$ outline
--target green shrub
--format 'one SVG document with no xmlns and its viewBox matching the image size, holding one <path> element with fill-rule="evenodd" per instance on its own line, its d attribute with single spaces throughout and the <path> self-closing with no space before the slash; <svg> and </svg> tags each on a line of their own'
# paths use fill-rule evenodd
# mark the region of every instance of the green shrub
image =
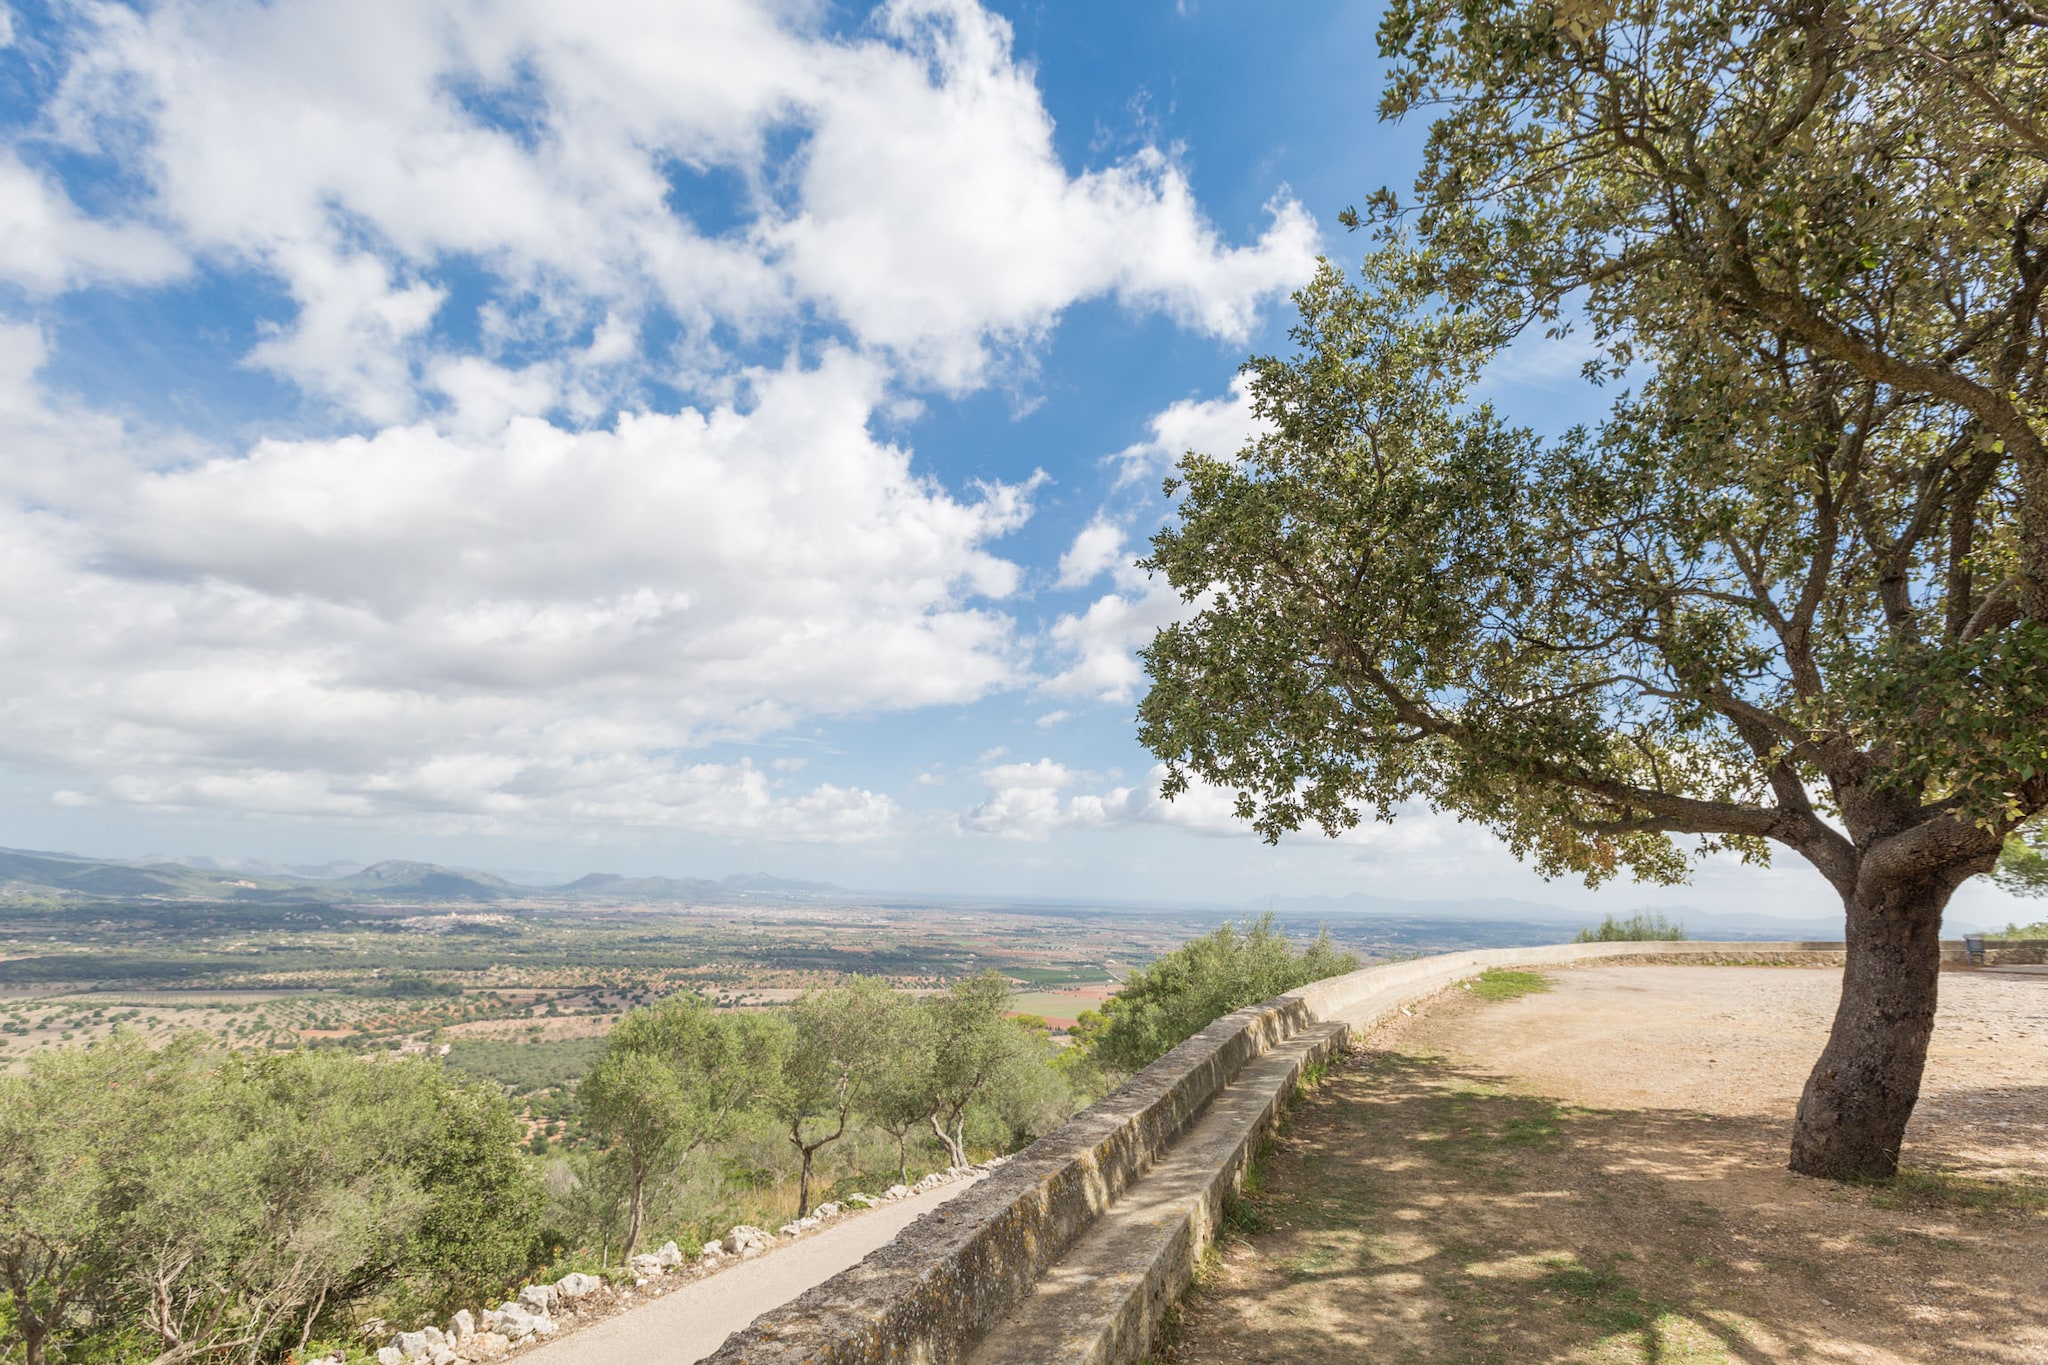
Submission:
<svg viewBox="0 0 2048 1365">
<path fill-rule="evenodd" d="M 1572 941 L 1576 943 L 1631 941 L 1681 941 L 1687 938 L 1682 923 L 1666 920 L 1662 914 L 1644 911 L 1622 918 L 1609 914 L 1599 926 L 1578 930 Z"/>
<path fill-rule="evenodd" d="M 226 1355 L 253 1362 L 281 1358 L 319 1326 L 345 1327 L 344 1314 L 365 1302 L 435 1310 L 511 1283 L 533 1260 L 541 1202 L 537 1172 L 514 1148 L 518 1126 L 497 1089 L 457 1077 L 428 1061 L 364 1060 L 336 1050 L 224 1055 L 194 1037 L 154 1050 L 136 1033 L 120 1030 L 99 1045 L 41 1054 L 0 1089 L 0 1262 L 10 1279 L 9 1343 L 32 1365 L 47 1353 L 69 1362 L 150 1357 L 177 1343 L 199 1357 Z"/>
<path fill-rule="evenodd" d="M 1134 1071 L 1150 1063 L 1221 1016 L 1318 980 L 1355 970 L 1356 956 L 1336 950 L 1325 933 L 1297 952 L 1275 926 L 1270 912 L 1242 931 L 1229 921 L 1211 934 L 1182 945 L 1131 976 L 1100 1012 L 1086 1012 L 1076 1025 L 1075 1036 L 1092 1061 L 1117 1070 Z"/>
</svg>

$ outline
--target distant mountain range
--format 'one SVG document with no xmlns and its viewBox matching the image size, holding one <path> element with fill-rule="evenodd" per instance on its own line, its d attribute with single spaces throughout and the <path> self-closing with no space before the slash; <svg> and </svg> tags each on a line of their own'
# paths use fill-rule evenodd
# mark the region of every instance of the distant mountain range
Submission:
<svg viewBox="0 0 2048 1365">
<path fill-rule="evenodd" d="M 489 872 L 416 861 L 388 860 L 368 866 L 344 862 L 297 866 L 178 856 L 113 861 L 57 852 L 0 849 L 0 898 L 143 899 L 216 902 L 429 905 L 473 905 L 497 902 L 606 905 L 659 904 L 721 905 L 813 903 L 862 895 L 832 883 L 752 873 L 709 879 L 592 873 L 558 885 L 523 884 Z M 1515 899 L 1413 900 L 1354 893 L 1342 897 L 1267 898 L 1238 911 L 1219 905 L 1210 909 L 1235 916 L 1273 911 L 1290 926 L 1352 919 L 1430 924 L 1468 922 L 1574 928 L 1599 921 L 1598 913 Z M 1795 917 L 1717 913 L 1687 908 L 1664 911 L 1697 938 L 1840 938 L 1840 915 L 1816 905 L 1813 914 Z M 953 897 L 889 897 L 895 903 L 954 903 Z"/>
<path fill-rule="evenodd" d="M 97 859 L 55 852 L 0 849 L 0 897 L 52 896 L 69 899 L 124 898 L 264 902 L 303 900 L 327 902 L 473 903 L 516 900 L 605 903 L 655 903 L 728 904 L 805 901 L 848 893 L 835 884 L 744 873 L 722 879 L 641 877 L 596 872 L 559 886 L 521 885 L 491 873 L 416 861 L 386 860 L 366 867 L 340 862 L 302 871 L 269 864 L 223 864 L 213 859 L 160 857 L 133 861 Z"/>
</svg>

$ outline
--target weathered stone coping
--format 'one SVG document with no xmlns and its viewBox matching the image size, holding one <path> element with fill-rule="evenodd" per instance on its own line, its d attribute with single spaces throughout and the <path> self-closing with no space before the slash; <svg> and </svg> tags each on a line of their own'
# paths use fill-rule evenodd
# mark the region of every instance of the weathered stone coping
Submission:
<svg viewBox="0 0 2048 1365">
<path fill-rule="evenodd" d="M 1574 944 L 1470 951 L 1382 964 L 1323 981 L 1224 1016 L 1017 1156 L 974 1189 L 910 1225 L 889 1245 L 735 1334 L 708 1361 L 715 1365 L 867 1365 L 871 1362 L 953 1365 L 1014 1307 L 1101 1213 L 1166 1150 L 1202 1107 L 1250 1061 L 1307 1026 L 1334 1020 L 1363 1029 L 1409 1002 L 1492 968 L 1611 961 L 1841 963 L 1845 946 L 1838 942 L 1704 942 Z M 1944 943 L 1944 957 L 1961 955 L 1963 945 Z"/>
</svg>

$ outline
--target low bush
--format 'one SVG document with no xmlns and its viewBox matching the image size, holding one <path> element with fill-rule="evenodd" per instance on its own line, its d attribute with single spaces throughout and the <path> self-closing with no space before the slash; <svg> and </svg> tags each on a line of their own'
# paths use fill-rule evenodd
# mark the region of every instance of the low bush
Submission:
<svg viewBox="0 0 2048 1365">
<path fill-rule="evenodd" d="M 1610 914 L 1598 926 L 1580 929 L 1571 941 L 1579 943 L 1630 941 L 1682 941 L 1687 937 L 1682 923 L 1667 920 L 1662 914 L 1644 911 L 1623 918 Z"/>
<path fill-rule="evenodd" d="M 1356 956 L 1336 950 L 1325 933 L 1297 951 L 1276 927 L 1270 913 L 1242 931 L 1229 921 L 1207 936 L 1190 941 L 1132 975 L 1100 1011 L 1083 1012 L 1073 1035 L 1094 1064 L 1119 1071 L 1135 1071 L 1150 1063 L 1221 1016 L 1316 981 L 1357 969 Z"/>
</svg>

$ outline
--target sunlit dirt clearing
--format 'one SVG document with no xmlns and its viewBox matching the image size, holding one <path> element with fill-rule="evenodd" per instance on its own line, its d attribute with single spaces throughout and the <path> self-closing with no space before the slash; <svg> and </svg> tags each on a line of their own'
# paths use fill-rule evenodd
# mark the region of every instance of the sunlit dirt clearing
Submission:
<svg viewBox="0 0 2048 1365">
<path fill-rule="evenodd" d="M 1227 1361 L 1602 1362 L 1951 1361 L 2048 1361 L 2048 1083 L 2048 977 L 1990 973 L 1947 973 L 1925 1098 L 1908 1138 L 1909 1179 L 1893 1189 L 1838 1186 L 1795 1177 L 1782 1168 L 1792 1106 L 1830 1019 L 1840 974 L 1835 971 L 1651 966 L 1553 972 L 1551 991 L 1496 1004 L 1455 991 L 1370 1039 L 1297 1108 L 1163 1353 L 1178 1365 Z"/>
</svg>

